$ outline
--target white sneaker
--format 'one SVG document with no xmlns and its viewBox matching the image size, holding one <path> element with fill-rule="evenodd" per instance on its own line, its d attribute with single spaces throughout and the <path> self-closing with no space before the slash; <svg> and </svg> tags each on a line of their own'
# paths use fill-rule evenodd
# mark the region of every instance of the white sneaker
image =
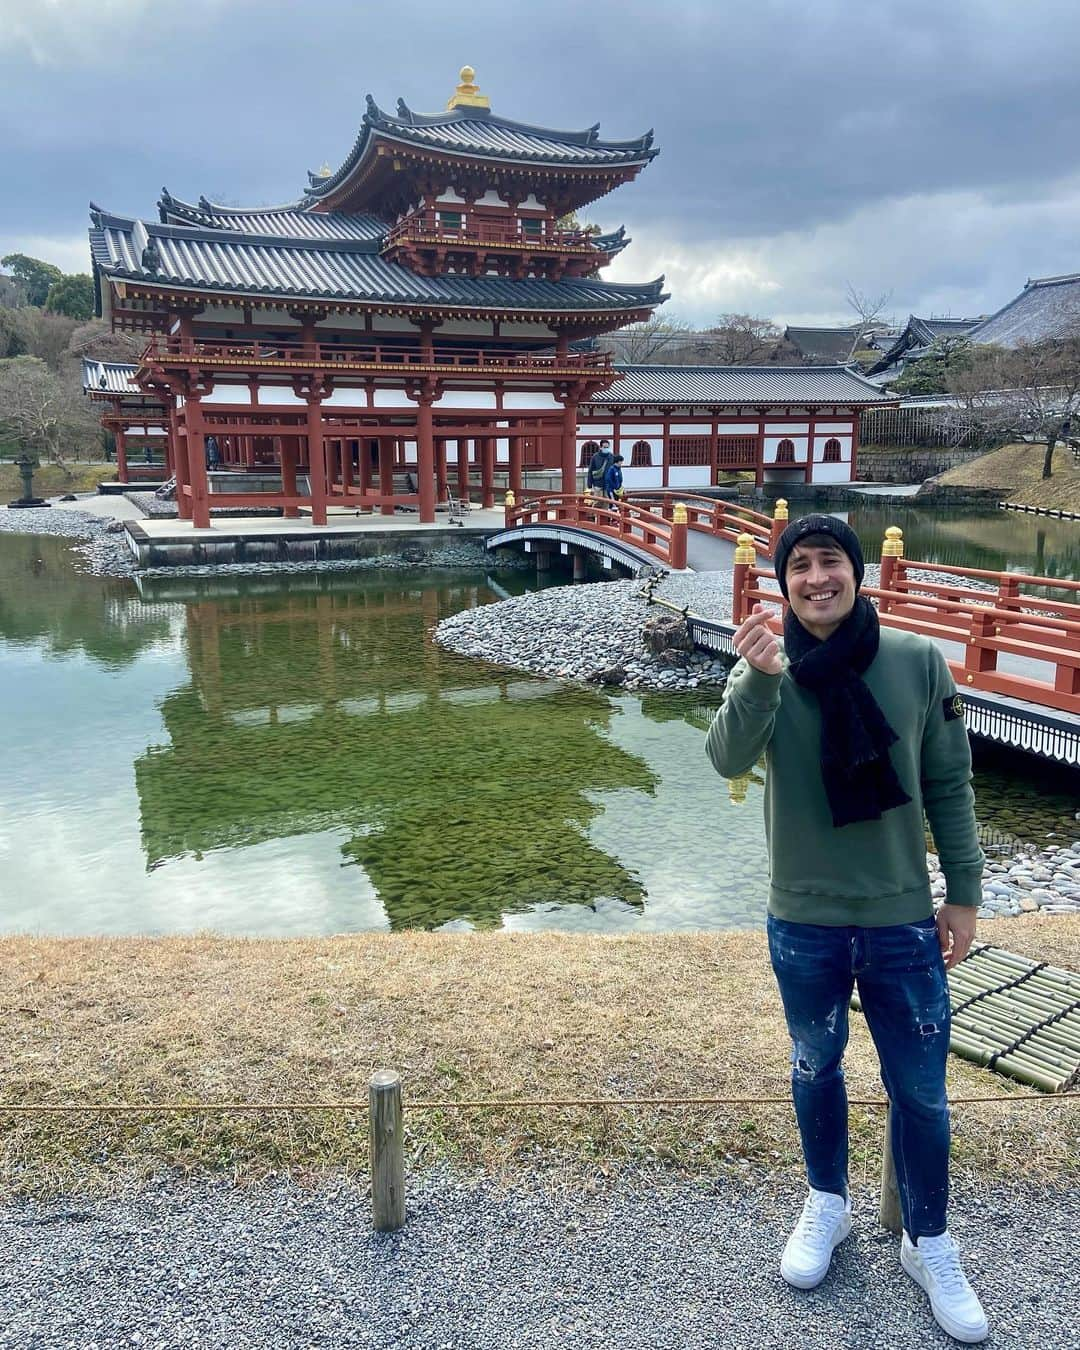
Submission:
<svg viewBox="0 0 1080 1350">
<path fill-rule="evenodd" d="M 988 1323 L 978 1298 L 965 1276 L 961 1265 L 958 1246 L 947 1232 L 939 1236 L 920 1238 L 916 1246 L 905 1231 L 902 1238 L 900 1257 L 903 1268 L 927 1293 L 936 1322 L 953 1338 L 965 1343 L 979 1343 L 988 1336 Z"/>
<path fill-rule="evenodd" d="M 781 1274 L 788 1284 L 801 1289 L 812 1289 L 823 1280 L 829 1268 L 833 1251 L 850 1233 L 852 1224 L 850 1202 L 840 1195 L 815 1190 L 811 1188 L 800 1218 L 785 1246 L 781 1262 Z"/>
</svg>

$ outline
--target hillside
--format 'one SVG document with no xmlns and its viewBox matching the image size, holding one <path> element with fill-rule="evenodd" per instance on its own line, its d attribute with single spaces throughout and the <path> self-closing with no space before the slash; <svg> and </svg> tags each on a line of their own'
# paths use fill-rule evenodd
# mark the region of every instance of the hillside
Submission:
<svg viewBox="0 0 1080 1350">
<path fill-rule="evenodd" d="M 1080 512 L 1080 470 L 1070 449 L 1060 445 L 1055 452 L 1052 477 L 1046 481 L 1041 478 L 1044 448 L 1038 445 L 1022 443 L 1005 446 L 942 474 L 937 481 L 943 486 L 990 488 L 1000 488 L 1003 501 L 1048 508 Z"/>
</svg>

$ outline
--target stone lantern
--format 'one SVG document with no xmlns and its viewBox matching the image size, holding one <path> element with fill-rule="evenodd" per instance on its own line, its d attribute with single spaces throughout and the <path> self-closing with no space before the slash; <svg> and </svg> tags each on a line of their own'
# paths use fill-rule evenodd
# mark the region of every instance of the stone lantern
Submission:
<svg viewBox="0 0 1080 1350">
<path fill-rule="evenodd" d="M 35 497 L 33 491 L 33 471 L 38 465 L 37 461 L 25 450 L 20 457 L 14 461 L 16 466 L 19 470 L 23 483 L 23 494 L 21 498 L 8 504 L 11 509 L 49 506 L 48 502 L 41 498 Z"/>
</svg>

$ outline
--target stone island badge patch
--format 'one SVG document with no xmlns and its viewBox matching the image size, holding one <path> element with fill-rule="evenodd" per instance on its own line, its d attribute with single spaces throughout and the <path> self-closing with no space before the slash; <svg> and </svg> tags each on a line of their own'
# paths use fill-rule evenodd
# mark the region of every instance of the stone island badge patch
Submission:
<svg viewBox="0 0 1080 1350">
<path fill-rule="evenodd" d="M 948 721 L 963 718 L 964 714 L 964 703 L 961 695 L 956 694 L 943 700 L 943 709 L 945 721 Z"/>
</svg>

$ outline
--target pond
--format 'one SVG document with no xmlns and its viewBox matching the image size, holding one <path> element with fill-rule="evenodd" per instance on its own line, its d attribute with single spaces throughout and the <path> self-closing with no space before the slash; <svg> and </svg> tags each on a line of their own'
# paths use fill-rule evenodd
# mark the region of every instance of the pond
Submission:
<svg viewBox="0 0 1080 1350">
<path fill-rule="evenodd" d="M 432 642 L 431 629 L 444 616 L 530 584 L 521 573 L 365 572 L 240 578 L 109 580 L 78 573 L 63 540 L 0 534 L 0 705 L 4 713 L 4 771 L 0 779 L 0 931 L 57 934 L 181 933 L 204 930 L 238 934 L 291 935 L 391 929 L 493 927 L 619 932 L 719 928 L 762 924 L 765 881 L 760 775 L 728 784 L 715 775 L 703 755 L 703 740 L 716 697 L 615 694 L 513 674 L 447 653 Z M 979 815 L 989 847 L 1076 834 L 1074 781 L 1034 762 L 979 758 Z"/>
</svg>

